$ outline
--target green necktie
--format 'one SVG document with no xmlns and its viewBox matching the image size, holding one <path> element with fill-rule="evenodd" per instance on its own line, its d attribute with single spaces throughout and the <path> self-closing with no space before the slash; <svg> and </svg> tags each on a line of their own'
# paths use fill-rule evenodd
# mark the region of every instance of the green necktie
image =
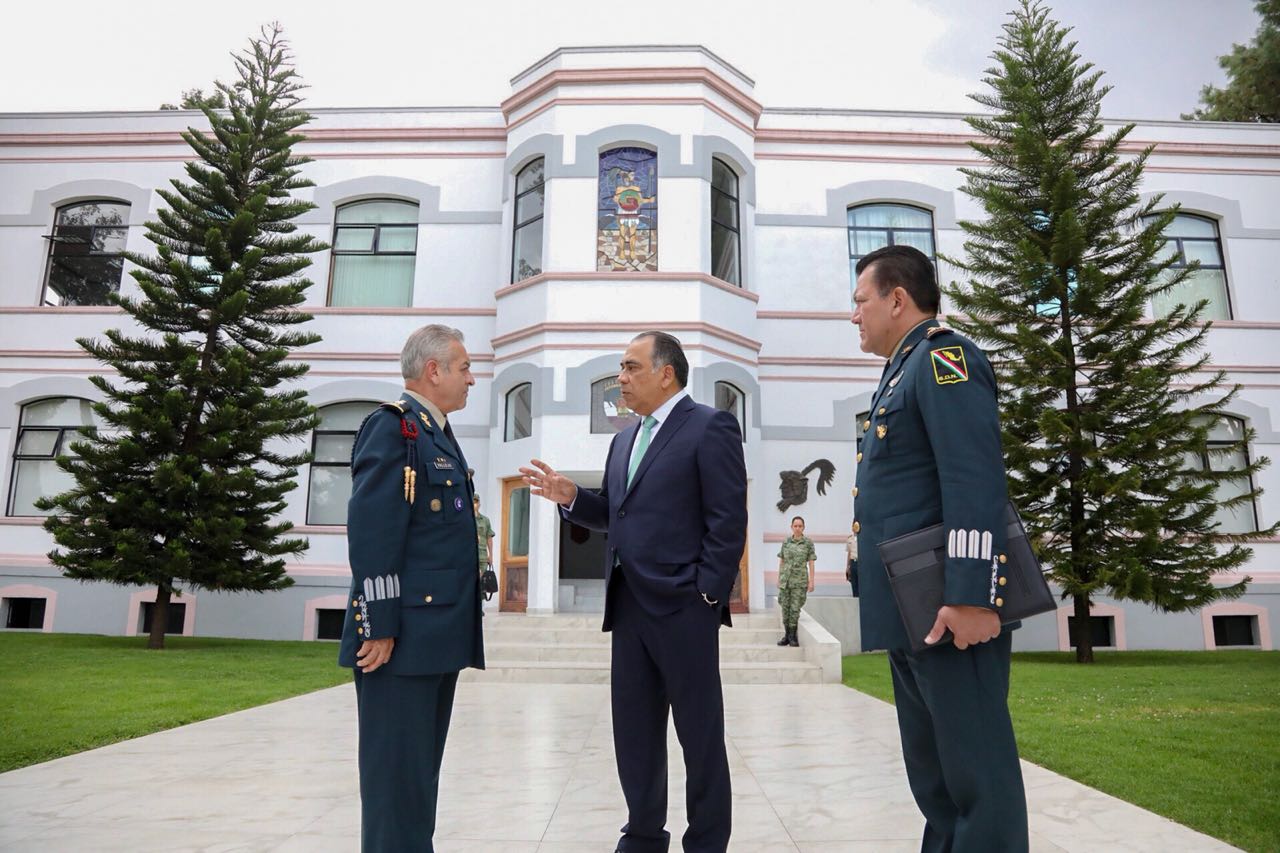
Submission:
<svg viewBox="0 0 1280 853">
<path fill-rule="evenodd" d="M 627 485 L 629 489 L 640 463 L 646 452 L 650 441 L 652 428 L 658 423 L 657 419 L 650 415 L 644 418 L 643 425 L 636 449 L 631 460 L 628 473 Z"/>
</svg>

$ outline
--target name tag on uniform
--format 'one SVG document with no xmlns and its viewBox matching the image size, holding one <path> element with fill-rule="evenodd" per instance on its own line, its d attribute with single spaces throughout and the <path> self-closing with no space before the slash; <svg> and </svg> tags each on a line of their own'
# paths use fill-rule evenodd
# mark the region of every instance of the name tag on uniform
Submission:
<svg viewBox="0 0 1280 853">
<path fill-rule="evenodd" d="M 439 470 L 450 470 L 454 469 L 454 465 L 452 461 L 447 458 L 438 456 L 434 458 L 433 463 L 434 467 Z"/>
</svg>

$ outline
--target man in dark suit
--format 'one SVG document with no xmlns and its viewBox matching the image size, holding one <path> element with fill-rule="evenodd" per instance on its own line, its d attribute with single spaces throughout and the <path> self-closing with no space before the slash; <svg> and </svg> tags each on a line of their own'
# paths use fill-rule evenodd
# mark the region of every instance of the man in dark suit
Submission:
<svg viewBox="0 0 1280 853">
<path fill-rule="evenodd" d="M 656 330 L 635 337 L 623 356 L 619 378 L 623 402 L 642 419 L 615 436 L 607 456 L 601 489 L 582 489 L 538 459 L 520 470 L 534 493 L 559 503 L 566 518 L 582 526 L 608 533 L 604 631 L 613 631 L 611 685 L 615 756 L 629 815 L 616 850 L 626 853 L 664 853 L 667 849 L 667 710 L 673 714 L 687 772 L 688 829 L 682 838 L 684 851 L 724 853 L 731 829 L 731 786 L 724 737 L 723 701 L 718 665 L 718 628 L 731 623 L 727 603 L 745 545 L 747 518 L 745 469 L 740 428 L 733 415 L 694 403 L 687 395 L 688 363 L 676 338 Z"/>
<path fill-rule="evenodd" d="M 358 710 L 360 787 L 362 803 L 362 851 L 369 852 L 432 851 L 439 777 L 459 670 L 466 667 L 484 667 L 472 486 L 464 457 L 446 417 L 464 406 L 473 379 L 461 332 L 445 326 L 428 325 L 411 334 L 400 356 L 406 390 L 397 401 L 382 404 L 362 424 L 354 443 L 348 521 L 349 558 L 353 579 L 339 655 L 339 665 L 353 668 Z"/>
<path fill-rule="evenodd" d="M 937 322 L 940 294 L 929 258 L 910 246 L 893 246 L 870 253 L 858 261 L 853 322 L 860 327 L 861 349 L 889 359 L 865 422 L 856 480 L 859 590 L 863 649 L 888 649 L 905 763 L 912 792 L 927 821 L 921 848 L 928 853 L 1000 853 L 1029 849 L 1024 787 L 1007 703 L 1012 625 L 1002 628 L 1006 491 L 994 372 L 981 348 Z M 948 532 L 944 603 L 925 642 L 938 645 L 913 654 L 877 546 L 887 539 L 941 522 Z M 949 628 L 955 641 L 940 643 Z"/>
</svg>

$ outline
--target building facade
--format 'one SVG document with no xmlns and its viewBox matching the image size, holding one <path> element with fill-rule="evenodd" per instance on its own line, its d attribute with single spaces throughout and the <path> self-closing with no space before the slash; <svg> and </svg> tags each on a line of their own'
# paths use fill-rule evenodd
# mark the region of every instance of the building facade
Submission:
<svg viewBox="0 0 1280 853">
<path fill-rule="evenodd" d="M 633 334 L 655 327 L 677 334 L 691 359 L 691 396 L 734 412 L 742 425 L 750 486 L 750 530 L 734 607 L 756 611 L 772 607 L 779 547 L 793 515 L 804 515 L 818 550 L 817 595 L 845 596 L 844 547 L 854 510 L 855 429 L 878 381 L 883 362 L 860 352 L 849 315 L 853 263 L 878 245 L 906 242 L 934 256 L 944 283 L 958 276 L 940 256 L 963 252 L 958 220 L 980 218 L 982 212 L 960 191 L 962 166 L 978 164 L 963 115 L 765 108 L 753 98 L 753 80 L 701 46 L 560 49 L 513 77 L 511 96 L 495 108 L 317 109 L 297 150 L 315 160 L 305 167 L 315 208 L 298 225 L 334 247 L 314 257 L 306 306 L 323 341 L 293 355 L 311 364 L 303 383 L 323 418 L 285 516 L 312 545 L 289 569 L 294 587 L 265 595 L 185 590 L 169 630 L 189 634 L 298 639 L 333 637 L 349 581 L 344 523 L 352 438 L 365 413 L 400 392 L 399 347 L 410 330 L 435 321 L 463 329 L 478 379 L 468 407 L 452 418 L 498 535 L 493 548 L 503 591 L 488 607 L 537 613 L 602 608 L 603 546 L 600 536 L 567 524 L 519 484 L 517 468 L 537 456 L 588 485 L 598 483 L 610 438 L 632 418 L 617 396 L 618 357 Z M 0 532 L 0 595 L 7 629 L 133 634 L 145 629 L 154 592 L 63 579 L 44 556 L 53 545 L 32 502 L 63 482 L 52 459 L 79 427 L 93 424 L 87 402 L 100 396 L 86 377 L 106 371 L 74 342 L 125 322 L 104 293 L 137 291 L 120 251 L 151 252 L 144 228 L 191 153 L 178 133 L 205 120 L 198 112 L 0 114 L 0 478 L 7 492 Z M 1243 387 L 1222 435 L 1248 425 L 1257 431 L 1248 455 L 1275 457 L 1280 432 L 1280 129 L 1223 123 L 1140 122 L 1123 149 L 1129 156 L 1154 143 L 1142 189 L 1184 209 L 1170 232 L 1171 246 L 1203 266 L 1187 287 L 1210 300 L 1212 359 Z M 1145 606 L 1101 600 L 1094 609 L 1096 638 L 1116 648 L 1272 647 L 1271 626 L 1280 615 L 1280 540 L 1255 545 L 1248 596 L 1192 614 L 1155 614 Z M 1258 475 L 1266 493 L 1250 511 L 1221 519 L 1236 530 L 1266 527 L 1280 510 L 1280 466 Z M 1068 612 L 1033 619 L 1017 636 L 1020 648 L 1067 648 Z"/>
</svg>

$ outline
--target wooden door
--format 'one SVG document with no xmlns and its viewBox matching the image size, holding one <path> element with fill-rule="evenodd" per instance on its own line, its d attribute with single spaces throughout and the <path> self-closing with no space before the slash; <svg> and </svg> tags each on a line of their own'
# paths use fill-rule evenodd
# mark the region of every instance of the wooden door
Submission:
<svg viewBox="0 0 1280 853">
<path fill-rule="evenodd" d="M 748 613 L 749 594 L 748 589 L 749 561 L 748 556 L 749 546 L 745 546 L 739 565 L 739 570 L 730 593 L 730 599 L 729 604 L 731 613 Z"/>
<path fill-rule="evenodd" d="M 500 560 L 499 585 L 500 611 L 513 612 L 525 612 L 527 608 L 528 590 L 528 566 L 530 515 L 530 491 L 520 477 L 504 479 L 502 494 L 502 546 Z"/>
</svg>

